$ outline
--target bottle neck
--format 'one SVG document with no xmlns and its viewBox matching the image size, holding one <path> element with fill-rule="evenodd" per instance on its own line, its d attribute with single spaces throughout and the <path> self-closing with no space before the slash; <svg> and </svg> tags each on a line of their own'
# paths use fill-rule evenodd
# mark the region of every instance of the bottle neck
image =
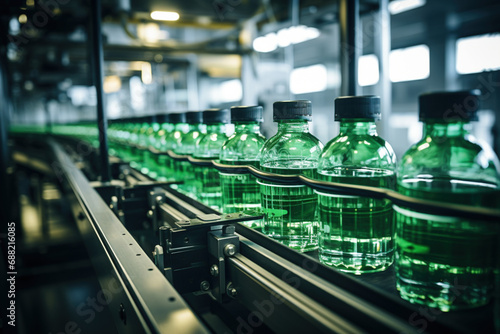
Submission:
<svg viewBox="0 0 500 334">
<path fill-rule="evenodd" d="M 180 131 L 185 132 L 187 130 L 188 126 L 188 124 L 186 123 L 176 123 L 178 124 L 174 124 L 174 131 Z"/>
<path fill-rule="evenodd" d="M 235 122 L 235 133 L 244 132 L 260 133 L 260 127 L 258 122 L 251 122 L 241 123 Z"/>
<path fill-rule="evenodd" d="M 471 128 L 471 123 L 466 123 L 461 122 L 457 123 L 425 123 L 424 128 L 423 137 L 462 137 L 466 135 L 470 134 Z"/>
<path fill-rule="evenodd" d="M 222 123 L 217 123 L 215 124 L 208 124 L 206 125 L 206 129 L 207 133 L 225 133 L 226 129 L 226 125 Z"/>
<path fill-rule="evenodd" d="M 189 128 L 189 131 L 193 131 L 198 130 L 196 131 L 201 131 L 202 128 L 203 130 L 204 125 L 202 123 L 199 123 L 195 124 L 188 124 Z"/>
<path fill-rule="evenodd" d="M 289 132 L 309 132 L 309 125 L 307 120 L 279 120 L 278 123 L 278 131 Z"/>
<path fill-rule="evenodd" d="M 162 123 L 161 125 L 161 129 L 163 129 L 167 131 L 168 131 L 172 130 L 174 125 L 171 123 Z"/>
<path fill-rule="evenodd" d="M 374 121 L 368 120 L 348 120 L 342 119 L 340 125 L 340 134 L 343 135 L 350 133 L 358 135 L 369 135 L 376 136 L 377 134 L 376 125 Z"/>
</svg>

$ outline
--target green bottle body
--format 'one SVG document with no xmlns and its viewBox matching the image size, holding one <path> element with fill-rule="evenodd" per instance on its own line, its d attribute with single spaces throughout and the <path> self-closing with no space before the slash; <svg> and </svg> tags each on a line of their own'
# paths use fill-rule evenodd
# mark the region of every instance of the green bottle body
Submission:
<svg viewBox="0 0 500 334">
<path fill-rule="evenodd" d="M 153 156 L 148 149 L 149 147 L 153 147 L 156 139 L 155 135 L 160 129 L 161 125 L 155 121 L 147 130 L 145 135 L 144 148 L 142 151 L 142 157 L 141 172 L 148 175 L 153 174 L 155 166 Z"/>
<path fill-rule="evenodd" d="M 397 285 L 403 299 L 433 307 L 446 311 L 476 307 L 486 304 L 492 297 L 499 268 L 499 228 L 497 224 L 462 218 L 431 214 L 401 206 L 394 205 L 397 224 L 397 250 L 396 263 Z M 462 122 L 455 123 L 429 123 L 424 125 L 424 136 L 422 140 L 411 147 L 403 157 L 398 170 L 398 191 L 406 196 L 462 205 L 496 208 L 500 208 L 500 184 L 498 160 L 490 148 L 479 144 L 469 133 L 470 124 Z"/>
<path fill-rule="evenodd" d="M 394 223 L 392 206 L 390 200 L 337 194 L 331 194 L 317 191 L 319 206 L 319 257 L 321 262 L 342 271 L 358 274 L 385 270 L 392 264 L 394 249 Z M 316 177 L 321 180 L 338 183 L 360 185 L 382 188 L 395 189 L 396 179 L 396 156 L 391 146 L 384 140 L 377 135 L 375 123 L 367 119 L 341 119 L 340 134 L 329 142 L 325 147 L 319 161 Z"/>
<path fill-rule="evenodd" d="M 178 123 L 173 125 L 173 130 L 168 132 L 166 130 L 164 136 L 160 137 L 158 145 L 158 150 L 164 153 L 168 151 L 174 151 L 179 147 L 182 136 L 187 133 L 189 126 L 185 123 Z M 176 179 L 176 173 L 174 169 L 174 160 L 172 159 L 166 154 L 158 154 L 155 161 L 158 174 L 157 179 L 163 181 L 181 181 Z"/>
<path fill-rule="evenodd" d="M 200 166 L 193 166 L 195 180 L 194 181 L 196 192 L 196 198 L 206 205 L 216 210 L 220 211 L 222 206 L 221 197 L 222 196 L 221 189 L 219 172 L 214 167 Z M 222 123 L 218 123 L 216 124 L 207 124 L 207 133 L 201 136 L 197 143 L 193 157 L 197 159 L 210 161 L 219 159 L 220 151 L 224 143 L 229 138 L 226 134 L 226 126 Z"/>
<path fill-rule="evenodd" d="M 177 185 L 179 191 L 193 198 L 196 198 L 196 180 L 194 170 L 194 166 L 188 161 L 179 161 L 174 164 L 180 179 L 184 183 Z M 181 155 L 185 155 L 192 156 L 195 151 L 197 143 L 206 132 L 206 126 L 202 123 L 191 125 L 189 131 L 181 137 L 179 144 L 175 153 Z"/>
<path fill-rule="evenodd" d="M 224 144 L 221 150 L 220 161 L 222 164 L 235 165 L 247 165 L 259 168 L 260 150 L 264 144 L 266 138 L 261 134 L 258 122 L 235 122 L 235 132 Z M 248 174 L 232 174 L 220 172 L 220 176 L 222 196 L 222 212 L 229 213 L 239 212 L 245 210 L 256 210 L 260 209 L 260 187 L 255 176 Z M 260 228 L 260 222 L 256 221 L 250 221 L 245 224 L 254 228 Z"/>
<path fill-rule="evenodd" d="M 258 180 L 261 194 L 261 204 L 264 215 L 263 232 L 272 238 L 300 252 L 312 251 L 318 248 L 317 234 L 318 224 L 316 215 L 317 197 L 313 190 L 304 185 L 290 185 L 262 180 Z M 268 172 L 285 175 L 301 175 L 312 177 L 317 166 L 318 159 L 323 146 L 319 140 L 309 133 L 307 120 L 280 120 L 278 124 L 278 133 L 267 141 L 262 148 L 260 163 L 260 169 Z"/>
</svg>

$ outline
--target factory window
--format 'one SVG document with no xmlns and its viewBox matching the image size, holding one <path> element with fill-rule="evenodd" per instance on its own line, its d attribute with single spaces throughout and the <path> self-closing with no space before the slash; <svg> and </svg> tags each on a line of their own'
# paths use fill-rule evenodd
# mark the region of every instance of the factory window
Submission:
<svg viewBox="0 0 500 334">
<path fill-rule="evenodd" d="M 428 78 L 430 74 L 430 60 L 429 49 L 427 45 L 419 45 L 401 49 L 392 50 L 390 54 L 389 62 L 390 68 L 389 74 L 391 82 L 399 82 L 417 80 Z"/>
<path fill-rule="evenodd" d="M 233 79 L 231 80 L 224 81 L 219 84 L 218 90 L 219 98 L 219 102 L 234 102 L 242 100 L 242 85 L 240 79 Z"/>
<path fill-rule="evenodd" d="M 300 94 L 323 91 L 327 89 L 327 71 L 326 67 L 322 64 L 317 64 L 311 66 L 303 67 L 294 69 L 291 73 L 290 78 L 290 89 L 293 94 Z"/>
<path fill-rule="evenodd" d="M 424 6 L 426 4 L 426 0 L 394 0 L 390 2 L 389 2 L 388 6 L 389 12 L 393 15 L 394 15 L 414 9 L 420 7 Z"/>
<path fill-rule="evenodd" d="M 456 45 L 456 69 L 459 74 L 477 73 L 484 71 L 500 69 L 500 33 L 496 33 L 457 39 Z"/>
<path fill-rule="evenodd" d="M 272 32 L 256 38 L 253 42 L 253 47 L 255 51 L 263 53 L 271 52 L 275 50 L 279 47 L 283 48 L 293 44 L 297 44 L 320 37 L 320 31 L 316 28 L 303 25 L 299 25 L 281 29 L 276 33 Z"/>
<path fill-rule="evenodd" d="M 379 65 L 377 56 L 373 54 L 364 55 L 359 58 L 358 63 L 358 84 L 361 86 L 365 86 L 374 85 L 378 83 L 379 79 Z"/>
</svg>

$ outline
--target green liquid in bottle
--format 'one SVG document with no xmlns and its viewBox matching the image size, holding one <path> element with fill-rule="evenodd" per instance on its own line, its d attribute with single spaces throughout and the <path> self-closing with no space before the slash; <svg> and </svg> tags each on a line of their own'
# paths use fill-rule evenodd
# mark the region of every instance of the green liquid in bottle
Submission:
<svg viewBox="0 0 500 334">
<path fill-rule="evenodd" d="M 224 213 L 233 213 L 248 209 L 253 210 L 260 208 L 260 187 L 257 183 L 257 178 L 250 174 L 232 174 L 220 173 L 223 201 L 223 209 Z M 221 164 L 234 165 L 249 165 L 257 167 L 258 165 L 258 161 L 231 161 L 221 160 Z"/>
<path fill-rule="evenodd" d="M 256 177 L 250 174 L 232 174 L 220 173 L 221 188 L 222 192 L 223 212 L 226 213 L 233 213 L 248 210 L 259 210 L 261 207 L 260 200 L 261 202 L 260 186 L 257 182 Z M 257 167 L 260 161 L 233 161 L 221 160 L 221 163 L 231 165 L 249 165 Z M 261 228 L 261 221 L 259 220 L 244 222 L 244 224 L 252 228 Z"/>
<path fill-rule="evenodd" d="M 206 205 L 220 212 L 221 206 L 221 195 L 222 197 L 221 189 L 219 172 L 215 168 L 202 166 L 194 166 L 193 168 L 195 180 L 196 194 L 197 199 Z M 206 160 L 210 161 L 214 159 L 207 158 Z"/>
<path fill-rule="evenodd" d="M 319 231 L 319 257 L 322 262 L 339 270 L 354 273 L 363 273 L 383 271 L 393 263 L 394 242 L 394 225 L 392 205 L 389 200 L 364 197 L 332 194 L 318 192 L 318 211 L 320 224 Z M 386 172 L 386 176 L 377 176 L 369 177 L 366 170 L 353 170 L 353 174 L 358 176 L 335 176 L 319 174 L 318 179 L 331 182 L 362 185 L 374 187 L 393 188 L 396 181 L 395 173 L 379 170 L 378 174 Z M 361 173 L 366 175 L 360 178 Z"/>
<path fill-rule="evenodd" d="M 316 218 L 317 196 L 310 187 L 299 185 L 288 185 L 278 184 L 267 181 L 259 180 L 261 196 L 261 202 L 262 208 L 266 216 L 263 228 L 263 232 L 271 237 L 292 248 L 304 252 L 314 250 L 318 248 L 317 234 L 318 230 L 318 223 Z M 262 166 L 260 170 L 283 175 L 294 175 L 299 174 L 311 177 L 316 169 L 312 168 L 299 169 L 281 168 L 273 168 Z"/>
<path fill-rule="evenodd" d="M 491 299 L 495 285 L 495 271 L 498 276 L 499 232 L 499 225 L 465 219 L 423 213 L 396 206 L 394 207 L 397 224 L 397 285 L 403 299 L 420 303 L 446 311 L 480 306 L 486 304 Z M 489 207 L 500 207 L 500 191 L 494 189 L 495 185 L 453 180 L 453 185 L 447 180 L 440 181 L 435 179 L 431 183 L 414 181 L 410 179 L 399 185 L 399 191 L 404 195 L 459 204 Z M 408 189 L 410 185 L 420 189 Z M 447 188 L 451 190 L 448 192 L 442 190 Z"/>
</svg>

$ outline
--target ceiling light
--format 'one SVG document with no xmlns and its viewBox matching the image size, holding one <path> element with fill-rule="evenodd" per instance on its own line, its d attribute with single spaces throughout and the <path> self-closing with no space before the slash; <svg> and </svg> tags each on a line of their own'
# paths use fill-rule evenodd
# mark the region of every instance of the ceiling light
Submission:
<svg viewBox="0 0 500 334">
<path fill-rule="evenodd" d="M 177 21 L 179 18 L 180 17 L 178 13 L 174 12 L 160 11 L 153 11 L 151 14 L 151 18 L 155 20 L 164 21 Z"/>
<path fill-rule="evenodd" d="M 425 5 L 426 4 L 426 0 L 396 0 L 389 2 L 388 6 L 389 12 L 393 15 L 397 14 L 417 8 Z"/>
<path fill-rule="evenodd" d="M 253 47 L 255 51 L 264 53 L 273 51 L 277 49 L 278 45 L 278 39 L 276 34 L 274 33 L 270 33 L 266 35 L 256 38 L 253 42 Z"/>
</svg>

